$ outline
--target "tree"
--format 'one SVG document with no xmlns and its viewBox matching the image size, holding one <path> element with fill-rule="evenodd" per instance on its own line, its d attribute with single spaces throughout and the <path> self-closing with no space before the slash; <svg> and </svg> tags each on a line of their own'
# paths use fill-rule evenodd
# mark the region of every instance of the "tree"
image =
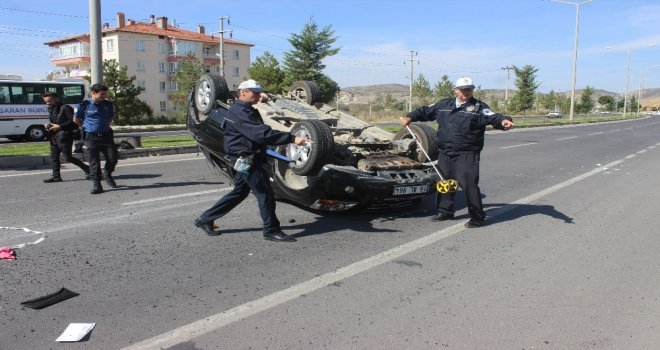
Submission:
<svg viewBox="0 0 660 350">
<path fill-rule="evenodd" d="M 474 91 L 474 98 L 478 99 L 479 100 L 484 101 L 486 97 L 486 93 L 481 87 L 481 85 L 478 85 Z"/>
<path fill-rule="evenodd" d="M 177 89 L 170 94 L 172 100 L 176 110 L 183 110 L 185 114 L 185 108 L 187 105 L 189 94 L 194 88 L 198 80 L 205 72 L 205 66 L 195 57 L 193 53 L 188 53 L 186 58 L 177 60 L 178 65 L 178 69 L 175 74 L 175 77 L 177 85 Z"/>
<path fill-rule="evenodd" d="M 149 105 L 139 99 L 138 96 L 145 88 L 134 85 L 135 76 L 129 77 L 127 73 L 127 66 L 120 67 L 116 60 L 105 60 L 103 63 L 103 75 L 104 83 L 108 88 L 108 99 L 113 100 L 116 110 L 116 116 L 113 122 L 118 125 L 123 125 L 140 124 L 140 119 L 151 118 L 154 112 Z"/>
<path fill-rule="evenodd" d="M 449 79 L 448 75 L 443 75 L 440 81 L 435 84 L 434 89 L 435 96 L 436 100 L 442 100 L 440 99 L 450 98 L 454 97 L 454 92 L 453 83 Z"/>
<path fill-rule="evenodd" d="M 598 98 L 598 103 L 605 109 L 603 110 L 611 112 L 613 111 L 615 106 L 614 97 L 610 95 L 603 95 Z"/>
<path fill-rule="evenodd" d="M 279 94 L 285 90 L 284 81 L 285 76 L 283 71 L 279 68 L 279 63 L 276 58 L 267 51 L 262 56 L 258 56 L 255 61 L 248 70 L 248 73 L 251 78 L 259 82 L 259 83 L 266 91 Z"/>
<path fill-rule="evenodd" d="M 319 31 L 318 27 L 311 17 L 309 21 L 305 26 L 300 34 L 292 34 L 288 41 L 294 48 L 290 51 L 284 53 L 284 63 L 283 61 L 285 75 L 284 86 L 290 86 L 294 81 L 305 80 L 315 81 L 320 86 L 323 103 L 331 101 L 339 90 L 338 84 L 322 73 L 326 66 L 321 62 L 327 57 L 333 56 L 339 52 L 340 48 L 332 48 L 332 44 L 337 40 L 331 26 L 327 26 Z"/>
<path fill-rule="evenodd" d="M 515 83 L 517 91 L 512 100 L 512 107 L 517 111 L 523 111 L 526 116 L 528 110 L 534 106 L 536 90 L 540 85 L 535 80 L 538 69 L 531 65 L 526 65 L 521 68 L 513 66 L 516 77 Z"/>
<path fill-rule="evenodd" d="M 592 98 L 594 91 L 594 87 L 586 86 L 582 93 L 576 109 L 578 113 L 582 113 L 587 114 L 591 112 L 595 106 Z"/>
<path fill-rule="evenodd" d="M 430 83 L 424 78 L 423 74 L 419 74 L 418 78 L 413 82 L 412 89 L 412 94 L 413 98 L 412 105 L 412 109 L 425 105 L 433 104 L 433 91 L 431 90 Z"/>
</svg>

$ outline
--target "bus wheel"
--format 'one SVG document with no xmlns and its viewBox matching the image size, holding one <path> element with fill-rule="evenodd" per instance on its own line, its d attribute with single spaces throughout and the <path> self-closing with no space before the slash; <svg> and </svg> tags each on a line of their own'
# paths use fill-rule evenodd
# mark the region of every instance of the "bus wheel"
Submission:
<svg viewBox="0 0 660 350">
<path fill-rule="evenodd" d="M 25 136 L 28 141 L 40 141 L 46 138 L 46 131 L 44 126 L 40 125 L 31 125 L 27 130 Z"/>
</svg>

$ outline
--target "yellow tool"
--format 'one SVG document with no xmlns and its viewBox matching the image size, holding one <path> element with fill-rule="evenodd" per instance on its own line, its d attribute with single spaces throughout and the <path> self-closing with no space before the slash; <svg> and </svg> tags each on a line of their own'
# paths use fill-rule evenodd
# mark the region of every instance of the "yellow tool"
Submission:
<svg viewBox="0 0 660 350">
<path fill-rule="evenodd" d="M 422 151 L 431 164 L 441 180 L 436 183 L 436 188 L 439 193 L 445 193 L 456 192 L 458 188 L 458 182 L 454 179 L 445 179 L 445 178 L 440 171 L 436 166 L 433 160 L 431 159 L 419 140 L 409 127 L 407 124 L 406 128 L 416 142 L 418 146 Z"/>
</svg>

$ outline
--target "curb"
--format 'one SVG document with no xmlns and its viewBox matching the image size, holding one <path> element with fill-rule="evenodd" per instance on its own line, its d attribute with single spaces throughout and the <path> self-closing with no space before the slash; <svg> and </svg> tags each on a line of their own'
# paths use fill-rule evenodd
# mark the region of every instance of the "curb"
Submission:
<svg viewBox="0 0 660 350">
<path fill-rule="evenodd" d="M 127 150 L 119 149 L 119 159 L 142 157 L 178 154 L 195 153 L 199 152 L 198 145 L 192 146 L 183 146 L 169 147 L 151 148 L 133 149 Z M 26 168 L 50 165 L 50 155 L 44 155 L 42 156 L 22 156 L 0 157 L 0 169 Z M 84 161 L 86 161 L 83 153 L 74 153 L 73 156 Z"/>
</svg>

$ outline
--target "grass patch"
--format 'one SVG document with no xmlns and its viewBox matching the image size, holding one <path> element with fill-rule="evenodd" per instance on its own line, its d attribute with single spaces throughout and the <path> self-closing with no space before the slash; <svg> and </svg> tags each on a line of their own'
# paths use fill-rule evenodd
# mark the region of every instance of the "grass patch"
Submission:
<svg viewBox="0 0 660 350">
<path fill-rule="evenodd" d="M 11 145 L 7 145 L 0 147 L 0 157 L 15 156 L 39 156 L 46 155 L 50 154 L 50 147 L 48 143 L 41 143 L 37 144 L 29 144 Z"/>
<path fill-rule="evenodd" d="M 180 136 L 167 136 L 145 137 L 141 138 L 142 147 L 145 148 L 170 147 L 181 146 L 192 146 L 197 145 L 192 135 L 182 135 Z"/>
<path fill-rule="evenodd" d="M 25 144 L 9 145 L 0 146 L 0 157 L 17 156 L 42 156 L 50 154 L 50 147 L 48 143 L 23 143 Z M 165 136 L 143 137 L 141 141 L 143 148 L 176 147 L 185 146 L 194 146 L 196 143 L 192 135 L 184 135 L 180 136 Z M 121 138 L 116 138 L 117 143 Z"/>
</svg>

